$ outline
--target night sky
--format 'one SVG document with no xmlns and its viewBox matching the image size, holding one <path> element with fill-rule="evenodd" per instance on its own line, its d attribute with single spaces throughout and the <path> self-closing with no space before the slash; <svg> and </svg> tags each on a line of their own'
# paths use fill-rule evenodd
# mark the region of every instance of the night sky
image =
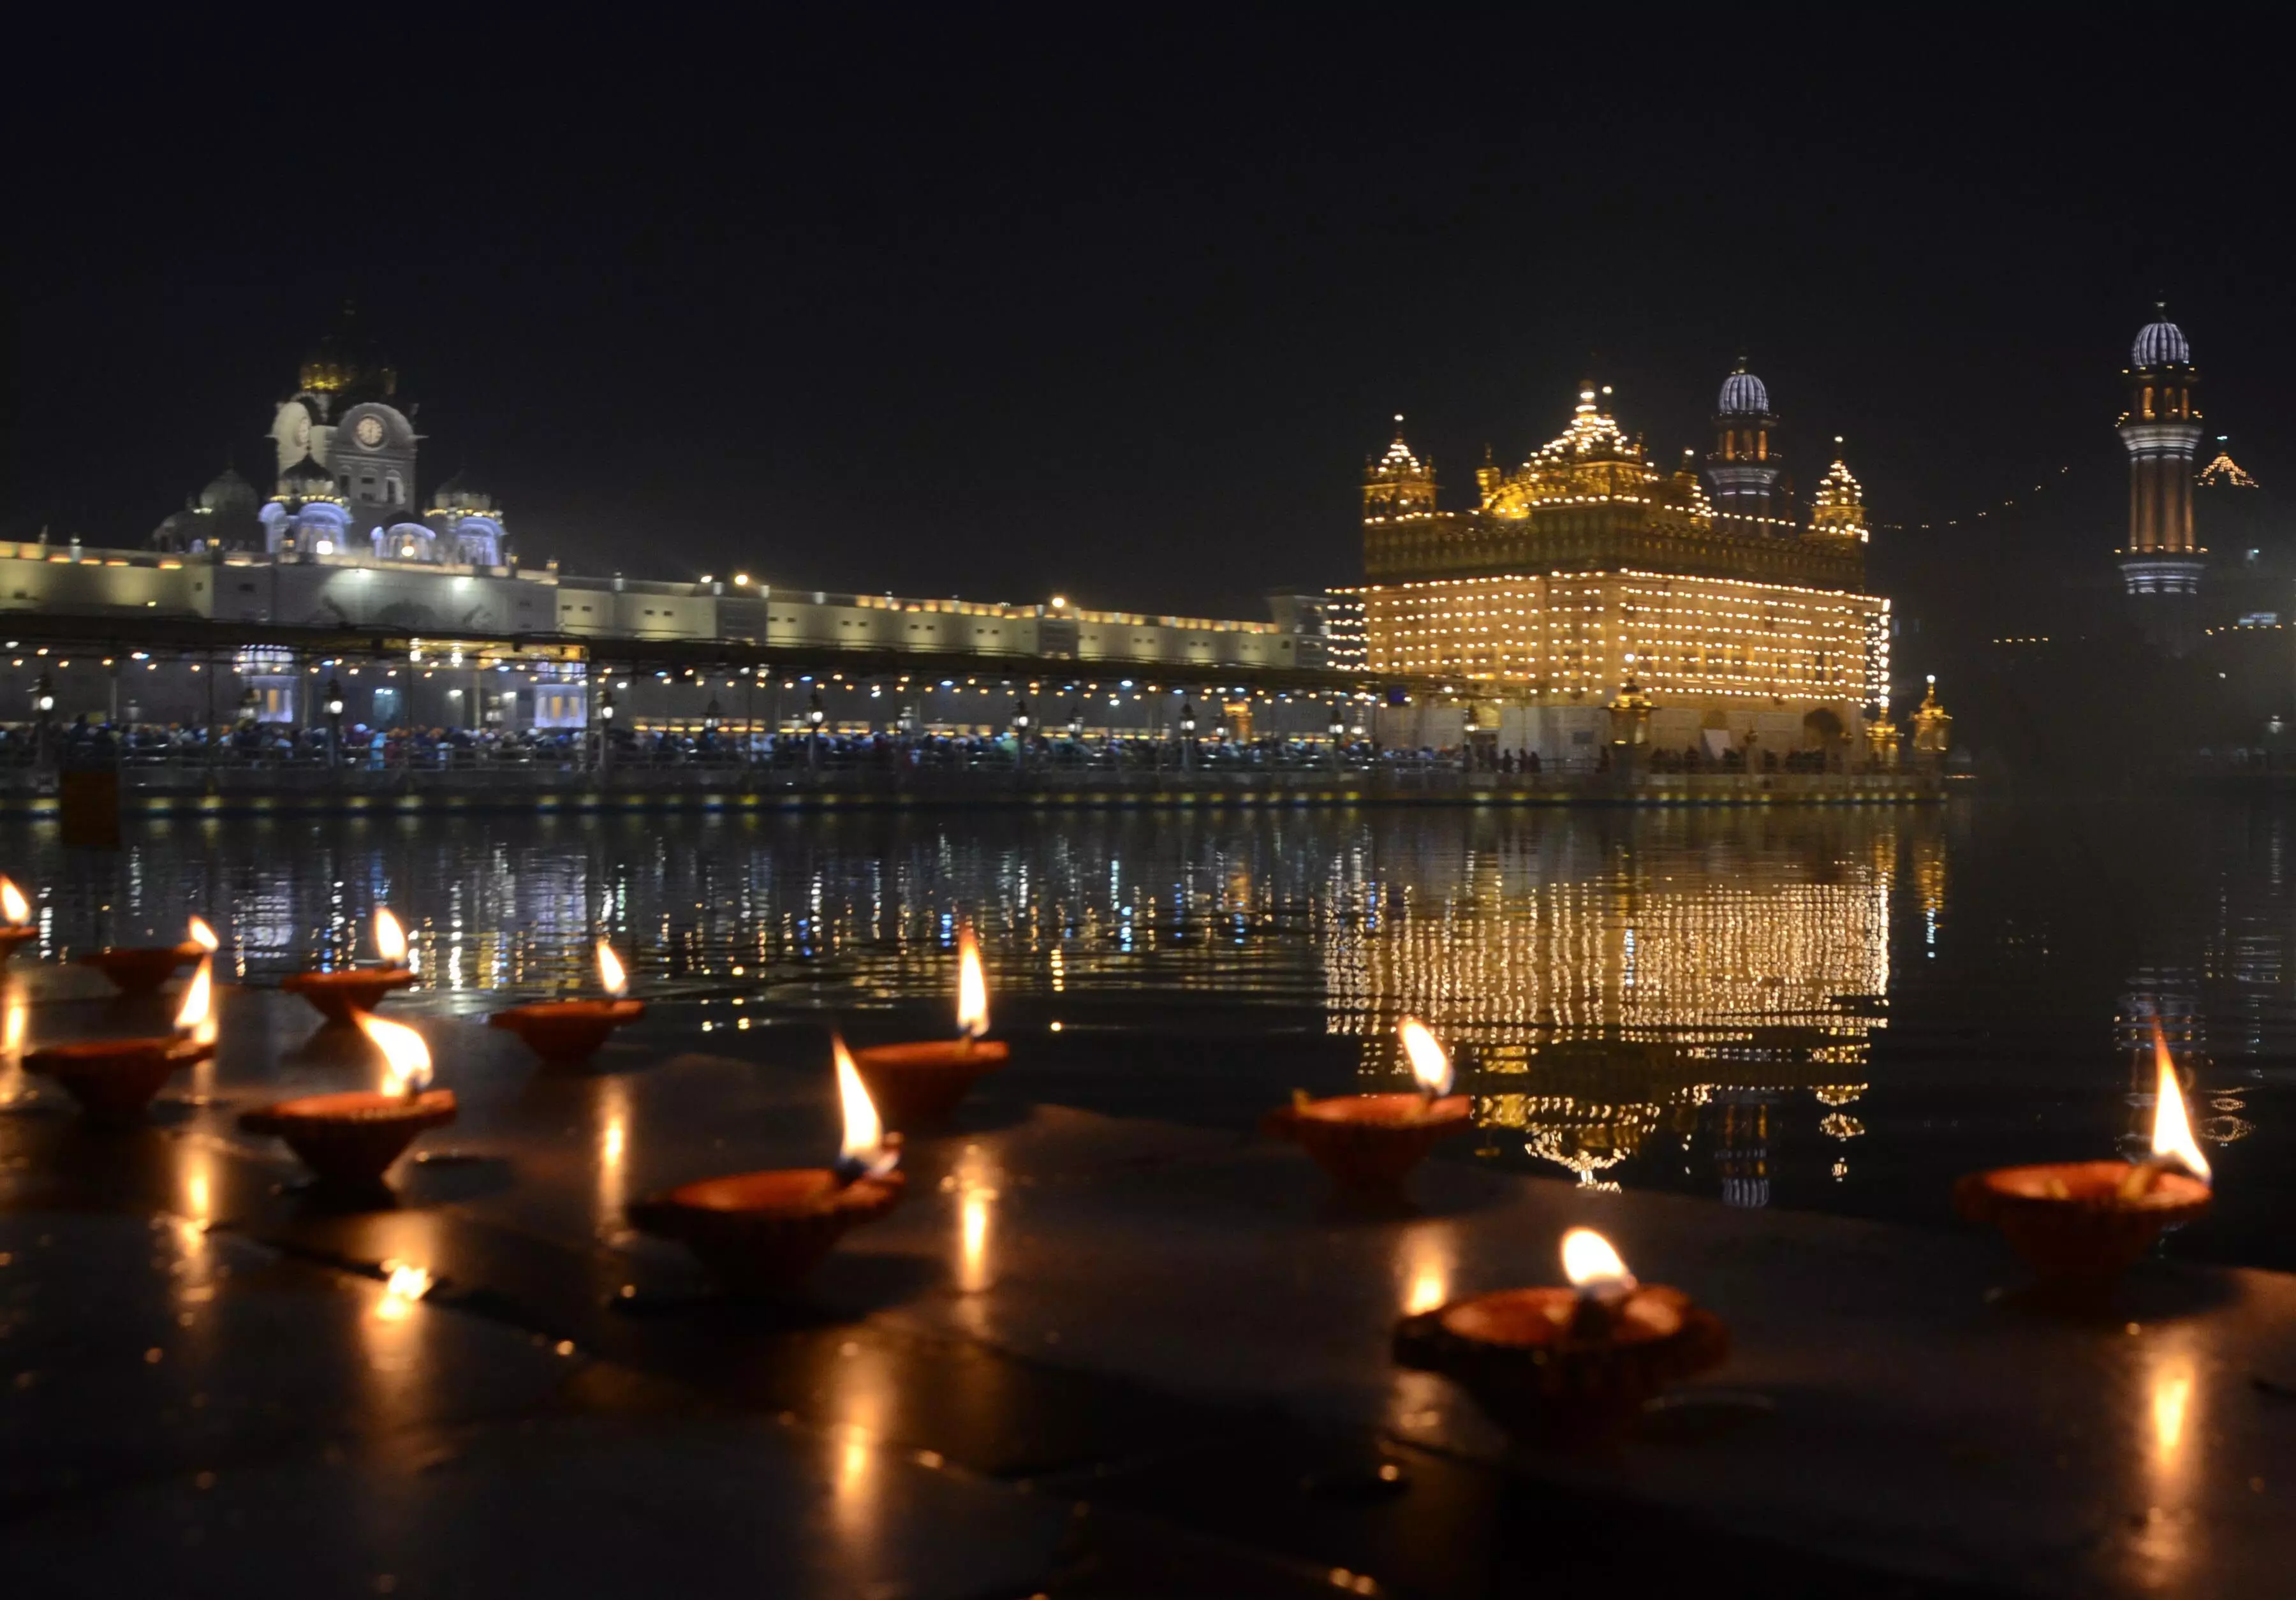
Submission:
<svg viewBox="0 0 2296 1600">
<path fill-rule="evenodd" d="M 1703 35 L 1658 12 L 1383 10 L 1171 13 L 1080 7 L 1041 12 L 753 10 L 734 23 L 638 7 L 603 28 L 587 11 L 414 30 L 393 12 L 305 12 L 292 28 L 193 8 L 99 35 L 29 32 L 14 46 L 10 399 L 0 529 L 134 544 L 228 459 L 260 479 L 270 411 L 346 294 L 396 360 L 425 433 L 424 484 L 464 468 L 499 496 L 526 557 L 666 578 L 744 569 L 777 583 L 1260 616 L 1262 590 L 1357 576 L 1357 479 L 1399 409 L 1462 507 L 1487 441 L 1511 463 L 1562 428 L 1582 375 L 1615 385 L 1619 416 L 1667 461 L 1705 440 L 1716 387 L 1742 346 L 1770 385 L 1805 495 L 1841 432 L 1881 521 L 1964 520 L 1962 528 L 1876 535 L 1874 579 L 1912 613 L 2014 621 L 2108 574 L 2126 493 L 2113 423 L 2128 343 L 2161 293 L 2194 343 L 2210 423 L 2269 488 L 2296 471 L 2284 91 L 2243 78 L 2239 51 L 2144 12 L 2085 12 L 2076 34 L 2013 36 L 1988 18 L 1918 12 L 1894 36 L 1834 12 L 1729 12 L 1730 33 Z M 1972 513 L 2046 481 L 2042 501 L 1978 522 Z"/>
</svg>

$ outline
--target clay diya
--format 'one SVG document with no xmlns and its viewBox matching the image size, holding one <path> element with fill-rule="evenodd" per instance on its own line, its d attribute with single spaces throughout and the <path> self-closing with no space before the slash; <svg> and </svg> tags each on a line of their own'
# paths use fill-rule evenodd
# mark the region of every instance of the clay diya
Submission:
<svg viewBox="0 0 2296 1600">
<path fill-rule="evenodd" d="M 78 963 L 102 972 L 124 997 L 143 997 L 155 992 L 182 967 L 192 965 L 217 949 L 219 941 L 204 919 L 195 916 L 189 919 L 189 937 L 179 944 L 166 946 L 108 948 L 78 957 Z"/>
<path fill-rule="evenodd" d="M 1718 1366 L 1728 1353 L 1727 1326 L 1677 1288 L 1638 1284 L 1606 1239 L 1581 1227 L 1564 1235 L 1562 1259 L 1571 1286 L 1512 1289 L 1471 1297 L 1403 1319 L 1394 1335 L 1394 1358 L 1406 1367 L 1439 1374 L 1458 1383 L 1494 1421 L 1520 1440 L 1563 1445 L 1602 1442 L 1621 1434 L 1667 1383 Z"/>
<path fill-rule="evenodd" d="M 1354 1095 L 1316 1099 L 1296 1090 L 1293 1104 L 1263 1118 L 1263 1131 L 1297 1142 L 1343 1188 L 1369 1194 L 1393 1194 L 1437 1143 L 1471 1127 L 1471 1099 L 1449 1094 L 1455 1078 L 1448 1055 L 1430 1030 L 1414 1017 L 1405 1016 L 1398 1030 L 1420 1092 Z"/>
<path fill-rule="evenodd" d="M 211 1056 L 216 1044 L 212 1014 L 212 960 L 201 959 L 176 1015 L 174 1035 L 112 1040 L 78 1040 L 45 1046 L 23 1056 L 24 1069 L 57 1079 L 93 1120 L 118 1121 L 140 1118 L 168 1079 L 178 1069 Z"/>
<path fill-rule="evenodd" d="M 988 1010 L 985 978 L 977 942 L 969 925 L 959 934 L 958 1035 L 955 1039 L 907 1042 L 867 1047 L 854 1053 L 855 1063 L 869 1095 L 888 1127 L 899 1130 L 945 1120 L 980 1078 L 1005 1065 L 1010 1052 L 1004 1042 L 986 1040 Z"/>
<path fill-rule="evenodd" d="M 387 1170 L 422 1131 L 454 1121 L 457 1107 L 453 1091 L 428 1088 L 432 1075 L 430 1054 L 420 1035 L 405 1026 L 358 1012 L 355 1022 L 384 1054 L 387 1082 L 383 1092 L 348 1092 L 299 1097 L 243 1112 L 239 1120 L 242 1129 L 283 1139 L 324 1188 L 365 1189 L 380 1186 Z"/>
<path fill-rule="evenodd" d="M 607 942 L 601 940 L 596 947 L 596 958 L 606 997 L 598 999 L 570 999 L 519 1005 L 489 1015 L 488 1025 L 516 1033 L 548 1067 L 568 1069 L 580 1066 L 598 1050 L 613 1030 L 644 1015 L 644 1003 L 625 997 L 627 985 L 626 970 Z"/>
<path fill-rule="evenodd" d="M 414 975 L 406 964 L 406 941 L 402 926 L 387 907 L 378 907 L 374 917 L 374 939 L 381 964 L 293 974 L 282 981 L 282 989 L 305 997 L 332 1026 L 349 1026 L 359 1015 L 373 1011 L 386 995 L 413 983 Z"/>
<path fill-rule="evenodd" d="M 4 964 L 20 945 L 37 939 L 38 933 L 31 920 L 31 908 L 26 898 L 12 880 L 0 876 L 0 964 Z"/>
<path fill-rule="evenodd" d="M 842 1039 L 832 1038 L 844 1127 L 840 1156 L 830 1168 L 765 1170 L 701 1179 L 633 1203 L 627 1209 L 629 1220 L 641 1232 L 682 1243 L 726 1290 L 738 1295 L 771 1294 L 789 1288 L 825 1257 L 849 1228 L 882 1218 L 899 1199 L 906 1180 L 898 1169 L 898 1136 L 887 1134 Z"/>
<path fill-rule="evenodd" d="M 2157 1090 L 2151 1157 L 2143 1161 L 2098 1161 L 2012 1167 L 1966 1176 L 1955 1186 L 1956 1209 L 1966 1218 L 1998 1227 L 2014 1250 L 2046 1284 L 2099 1286 L 2108 1284 L 2144 1253 L 2165 1230 L 2200 1218 L 2213 1204 L 2210 1168 L 2194 1139 L 2171 1054 L 2156 1022 L 2154 1038 Z"/>
</svg>

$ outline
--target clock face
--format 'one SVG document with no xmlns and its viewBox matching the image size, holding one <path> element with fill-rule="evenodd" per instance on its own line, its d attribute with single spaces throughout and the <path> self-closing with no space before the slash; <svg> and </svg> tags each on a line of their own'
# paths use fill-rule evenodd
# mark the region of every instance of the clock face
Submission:
<svg viewBox="0 0 2296 1600">
<path fill-rule="evenodd" d="M 379 447 L 383 440 L 385 432 L 384 425 L 379 418 L 371 414 L 359 419 L 354 432 L 357 440 L 365 447 L 373 448 Z"/>
</svg>

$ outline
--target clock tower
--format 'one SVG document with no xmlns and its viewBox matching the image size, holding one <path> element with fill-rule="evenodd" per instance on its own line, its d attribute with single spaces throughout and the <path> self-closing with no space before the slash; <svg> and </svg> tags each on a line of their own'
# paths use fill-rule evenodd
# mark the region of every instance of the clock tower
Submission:
<svg viewBox="0 0 2296 1600">
<path fill-rule="evenodd" d="M 396 406 L 398 373 L 359 324 L 355 308 L 347 302 L 333 327 L 313 347 L 299 368 L 297 390 L 278 406 L 271 431 L 282 480 L 293 470 L 308 479 L 316 476 L 302 464 L 310 463 L 333 480 L 333 498 L 345 505 L 353 536 L 420 519 L 415 468 L 418 438 L 409 416 Z"/>
<path fill-rule="evenodd" d="M 413 520 L 419 515 L 414 491 L 418 438 L 408 417 L 391 406 L 370 400 L 349 407 L 331 432 L 325 464 L 336 480 L 338 491 L 349 508 L 355 528 L 363 521 L 380 526 Z"/>
</svg>

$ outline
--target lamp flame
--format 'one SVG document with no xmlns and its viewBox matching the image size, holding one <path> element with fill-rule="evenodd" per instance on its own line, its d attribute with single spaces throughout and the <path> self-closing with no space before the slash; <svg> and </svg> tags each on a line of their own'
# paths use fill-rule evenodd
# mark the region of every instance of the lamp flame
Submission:
<svg viewBox="0 0 2296 1600">
<path fill-rule="evenodd" d="M 840 1036 L 832 1035 L 835 1070 L 843 1120 L 843 1129 L 839 1164 L 840 1173 L 854 1177 L 877 1177 L 891 1170 L 898 1162 L 898 1149 L 885 1145 L 882 1120 L 862 1081 L 854 1061 Z"/>
<path fill-rule="evenodd" d="M 2154 1159 L 2180 1164 L 2187 1173 L 2206 1184 L 2212 1181 L 2211 1169 L 2194 1138 L 2171 1054 L 2157 1017 L 2152 1028 L 2158 1083 L 2152 1145 Z"/>
<path fill-rule="evenodd" d="M 362 1011 L 353 1013 L 359 1029 L 384 1053 L 388 1089 L 412 1097 L 428 1087 L 433 1075 L 428 1046 L 419 1033 L 406 1025 L 384 1020 Z"/>
<path fill-rule="evenodd" d="M 1423 1093 L 1433 1099 L 1449 1094 L 1454 1083 L 1454 1071 L 1448 1054 L 1430 1030 L 1415 1017 L 1406 1015 L 1398 1022 L 1398 1030 L 1414 1077 Z"/>
<path fill-rule="evenodd" d="M 201 959 L 186 989 L 173 1025 L 177 1031 L 193 1035 L 203 1043 L 211 1038 L 212 956 Z"/>
<path fill-rule="evenodd" d="M 10 924 L 20 927 L 30 920 L 30 907 L 26 898 L 12 880 L 0 876 L 0 912 Z"/>
<path fill-rule="evenodd" d="M 596 944 L 596 957 L 602 985 L 610 997 L 619 998 L 626 995 L 628 985 L 626 969 L 608 942 L 602 940 Z"/>
<path fill-rule="evenodd" d="M 384 964 L 393 966 L 405 964 L 407 953 L 407 943 L 402 924 L 387 907 L 378 907 L 374 915 L 374 939 L 378 954 Z"/>
<path fill-rule="evenodd" d="M 219 948 L 219 939 L 211 926 L 203 917 L 194 915 L 188 918 L 187 929 L 190 940 L 211 954 Z"/>
<path fill-rule="evenodd" d="M 1572 1228 L 1562 1237 L 1561 1252 L 1564 1273 L 1573 1286 L 1587 1292 L 1609 1289 L 1632 1291 L 1636 1282 L 1612 1245 L 1603 1235 L 1589 1228 Z"/>
<path fill-rule="evenodd" d="M 959 978 L 956 1012 L 959 1032 L 968 1038 L 980 1039 L 988 1030 L 989 1019 L 987 987 L 977 940 L 969 925 L 961 931 L 959 940 Z"/>
<path fill-rule="evenodd" d="M 398 1262 L 385 1262 L 388 1274 L 382 1296 L 374 1308 L 377 1318 L 387 1321 L 402 1320 L 407 1317 L 414 1303 L 424 1298 L 434 1281 L 426 1268 Z"/>
</svg>

